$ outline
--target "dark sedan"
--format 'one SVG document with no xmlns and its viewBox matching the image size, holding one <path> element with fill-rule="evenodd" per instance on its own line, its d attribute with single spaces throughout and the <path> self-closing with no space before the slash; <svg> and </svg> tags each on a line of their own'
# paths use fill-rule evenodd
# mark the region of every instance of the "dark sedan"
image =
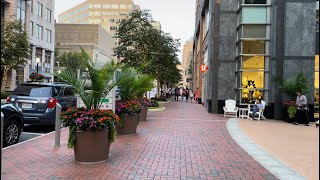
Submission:
<svg viewBox="0 0 320 180">
<path fill-rule="evenodd" d="M 15 106 L 11 104 L 7 104 L 1 103 L 1 112 L 2 112 L 4 116 L 3 135 L 3 145 L 4 147 L 12 145 L 17 143 L 21 134 L 24 124 L 23 116 L 20 108 L 16 107 Z"/>
</svg>

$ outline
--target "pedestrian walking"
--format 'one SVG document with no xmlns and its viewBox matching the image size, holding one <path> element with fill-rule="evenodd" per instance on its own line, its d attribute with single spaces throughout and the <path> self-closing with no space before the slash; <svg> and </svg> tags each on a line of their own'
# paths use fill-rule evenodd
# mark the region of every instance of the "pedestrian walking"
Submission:
<svg viewBox="0 0 320 180">
<path fill-rule="evenodd" d="M 183 101 L 184 91 L 182 86 L 180 89 L 180 101 Z"/>
<path fill-rule="evenodd" d="M 178 93 L 180 93 L 180 89 L 177 87 L 176 86 L 174 94 L 175 96 L 175 100 L 178 101 L 179 99 L 180 94 Z"/>
<path fill-rule="evenodd" d="M 189 97 L 190 93 L 189 92 L 189 88 L 187 87 L 185 91 L 186 97 L 186 102 L 188 102 Z"/>
<path fill-rule="evenodd" d="M 189 90 L 189 95 L 191 103 L 192 103 L 193 97 L 194 99 L 194 95 L 192 91 L 193 90 Z"/>
<path fill-rule="evenodd" d="M 297 94 L 296 103 L 297 106 L 296 117 L 294 124 L 297 125 L 299 124 L 299 122 L 303 123 L 307 126 L 310 126 L 309 122 L 308 115 L 307 99 L 305 95 L 303 95 L 301 90 L 297 90 Z"/>
<path fill-rule="evenodd" d="M 198 103 L 199 95 L 199 89 L 198 87 L 194 94 L 196 103 Z"/>
</svg>

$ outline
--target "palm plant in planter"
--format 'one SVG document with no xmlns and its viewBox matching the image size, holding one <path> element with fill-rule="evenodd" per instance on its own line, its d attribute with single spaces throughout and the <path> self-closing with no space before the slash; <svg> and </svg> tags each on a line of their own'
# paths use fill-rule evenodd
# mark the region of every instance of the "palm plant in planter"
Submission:
<svg viewBox="0 0 320 180">
<path fill-rule="evenodd" d="M 146 121 L 147 111 L 147 107 L 142 105 L 141 100 L 145 92 L 153 88 L 153 78 L 149 76 L 140 74 L 135 70 L 131 68 L 126 68 L 128 69 L 123 69 L 122 74 L 123 79 L 119 83 L 121 90 L 120 94 L 121 100 L 116 103 L 117 108 L 117 114 L 119 114 L 121 118 L 121 122 L 117 128 L 119 134 L 135 134 L 139 120 Z"/>
<path fill-rule="evenodd" d="M 295 118 L 296 111 L 297 109 L 295 101 L 296 95 L 296 91 L 299 90 L 303 90 L 301 91 L 305 93 L 309 92 L 308 86 L 307 83 L 308 82 L 306 77 L 301 73 L 300 73 L 292 80 L 285 80 L 281 78 L 276 77 L 274 80 L 280 87 L 280 89 L 291 99 L 288 101 L 286 101 L 282 104 L 284 105 L 285 121 L 290 122 Z"/>
<path fill-rule="evenodd" d="M 74 87 L 75 93 L 79 95 L 86 107 L 82 108 L 69 108 L 66 112 L 62 113 L 62 121 L 64 126 L 69 128 L 69 133 L 68 148 L 74 148 L 75 156 L 75 160 L 78 162 L 98 162 L 106 160 L 108 158 L 110 145 L 115 139 L 116 135 L 116 123 L 120 121 L 119 117 L 111 111 L 99 109 L 102 103 L 100 100 L 110 92 L 117 84 L 114 79 L 114 74 L 118 68 L 116 64 L 112 62 L 107 64 L 100 68 L 96 67 L 85 51 L 81 49 L 84 61 L 88 70 L 89 81 L 84 79 L 78 79 L 74 71 L 72 71 L 65 69 L 60 73 L 55 75 Z"/>
</svg>

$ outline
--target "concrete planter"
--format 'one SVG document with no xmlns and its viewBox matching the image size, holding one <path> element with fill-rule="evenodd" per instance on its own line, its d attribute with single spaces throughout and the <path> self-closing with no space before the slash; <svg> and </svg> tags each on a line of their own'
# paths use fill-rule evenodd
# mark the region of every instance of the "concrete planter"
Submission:
<svg viewBox="0 0 320 180">
<path fill-rule="evenodd" d="M 139 114 L 139 121 L 148 121 L 146 120 L 147 118 L 148 107 L 147 106 L 143 106 L 141 112 Z"/>
<path fill-rule="evenodd" d="M 139 114 L 125 114 L 123 118 L 123 125 L 122 127 L 118 125 L 116 126 L 117 132 L 120 135 L 125 135 L 136 134 L 138 123 L 139 125 Z"/>
<path fill-rule="evenodd" d="M 98 130 L 85 130 L 78 128 L 77 129 L 75 135 L 75 140 L 76 138 L 74 150 L 75 157 L 75 161 L 79 163 L 83 163 L 86 164 L 102 162 L 107 160 L 109 156 L 110 144 L 109 135 L 109 131 L 108 129 Z"/>
</svg>

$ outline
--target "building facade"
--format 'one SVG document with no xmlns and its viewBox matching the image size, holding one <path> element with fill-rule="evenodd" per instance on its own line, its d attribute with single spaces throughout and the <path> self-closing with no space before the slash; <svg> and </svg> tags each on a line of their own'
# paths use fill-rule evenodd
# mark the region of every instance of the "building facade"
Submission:
<svg viewBox="0 0 320 180">
<path fill-rule="evenodd" d="M 56 40 L 56 48 L 61 52 L 72 52 L 76 51 L 80 52 L 80 46 L 84 49 L 97 65 L 103 66 L 106 63 L 112 61 L 110 60 L 115 60 L 112 49 L 114 45 L 114 42 L 111 35 L 106 31 L 99 25 L 91 24 L 59 24 L 55 24 Z"/>
<path fill-rule="evenodd" d="M 88 0 L 84 2 L 59 14 L 59 23 L 78 24 L 99 24 L 103 28 L 110 34 L 113 36 L 115 35 L 118 28 L 119 24 L 123 19 L 127 18 L 130 13 L 136 9 L 140 7 L 134 4 L 133 0 L 116 0 L 118 1 L 110 0 Z M 115 44 L 117 44 L 116 39 L 115 40 Z"/>
<path fill-rule="evenodd" d="M 235 99 L 239 106 L 246 106 L 254 103 L 255 99 L 263 99 L 267 104 L 265 114 L 268 118 L 282 119 L 283 101 L 290 100 L 280 89 L 273 79 L 277 77 L 285 79 L 293 79 L 301 72 L 308 80 L 308 86 L 311 91 L 306 94 L 308 98 L 310 113 L 313 117 L 315 111 L 318 111 L 316 107 L 319 101 L 319 79 L 318 45 L 318 31 L 316 27 L 316 16 L 319 1 L 293 0 L 295 1 L 255 0 L 199 0 L 196 15 L 196 27 L 193 50 L 194 52 L 194 69 L 195 87 L 201 88 L 202 96 L 201 102 L 207 107 L 209 112 L 218 113 L 222 113 L 225 99 Z M 210 68 L 204 73 L 199 72 L 199 66 L 203 64 L 207 65 Z"/>
<path fill-rule="evenodd" d="M 182 62 L 182 74 L 183 86 L 186 87 L 188 86 L 190 88 L 190 83 L 189 71 L 188 71 L 190 67 L 190 58 L 188 58 L 192 55 L 193 47 L 193 40 L 191 39 L 187 41 L 186 41 L 183 47 Z"/>
<path fill-rule="evenodd" d="M 27 81 L 29 79 L 29 75 L 33 72 L 36 72 L 38 66 L 38 72 L 45 76 L 45 81 L 49 82 L 53 80 L 54 49 L 54 0 L 6 0 L 1 3 L 3 11 L 1 15 L 5 20 L 21 20 L 28 35 L 30 43 L 31 49 L 30 56 L 26 64 L 21 66 L 14 70 L 10 70 L 7 75 L 6 90 L 11 91 L 20 83 Z"/>
</svg>

